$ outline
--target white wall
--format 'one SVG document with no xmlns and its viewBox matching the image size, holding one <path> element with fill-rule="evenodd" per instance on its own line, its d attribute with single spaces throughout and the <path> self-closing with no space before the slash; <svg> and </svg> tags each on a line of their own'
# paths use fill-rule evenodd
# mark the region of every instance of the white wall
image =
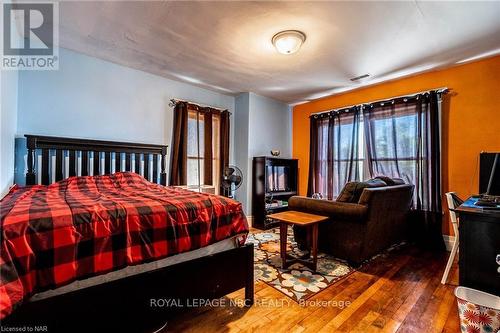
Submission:
<svg viewBox="0 0 500 333">
<path fill-rule="evenodd" d="M 265 97 L 250 92 L 249 132 L 249 141 L 248 146 L 250 157 L 266 155 L 270 157 L 270 150 L 275 149 L 281 151 L 280 157 L 287 158 L 291 158 L 292 154 L 292 113 L 290 108 L 287 104 Z"/>
<path fill-rule="evenodd" d="M 290 158 L 292 154 L 292 113 L 288 105 L 269 98 L 252 93 L 244 93 L 236 97 L 237 129 L 236 142 L 238 142 L 236 156 L 237 165 L 242 169 L 244 176 L 244 182 L 237 193 L 237 199 L 242 202 L 246 213 L 251 216 L 252 202 L 252 159 L 256 156 L 270 156 L 270 150 L 281 150 L 281 157 Z"/>
<path fill-rule="evenodd" d="M 14 154 L 15 138 L 17 123 L 17 109 L 18 87 L 18 71 L 0 71 L 1 100 L 0 101 L 0 130 L 1 134 L 0 139 L 0 199 L 8 192 L 9 187 L 13 184 L 14 174 Z"/>
<path fill-rule="evenodd" d="M 236 98 L 235 107 L 236 111 L 235 124 L 235 163 L 241 170 L 243 174 L 243 183 L 237 191 L 236 194 L 236 199 L 242 203 L 243 208 L 247 215 L 251 213 L 247 208 L 248 192 L 251 186 L 251 174 L 248 173 L 248 162 L 249 154 L 248 156 L 249 133 L 249 93 L 241 93 Z"/>
<path fill-rule="evenodd" d="M 60 62 L 58 71 L 23 71 L 19 76 L 19 110 L 17 135 L 32 134 L 150 143 L 171 145 L 173 114 L 172 108 L 168 105 L 171 98 L 176 98 L 227 109 L 233 112 L 231 127 L 232 139 L 234 132 L 234 97 L 222 94 L 119 65 L 64 49 L 60 49 Z M 231 152 L 235 149 L 232 143 Z"/>
<path fill-rule="evenodd" d="M 170 98 L 177 98 L 228 109 L 233 113 L 231 120 L 231 152 L 230 163 L 239 166 L 244 174 L 244 183 L 237 193 L 237 199 L 241 201 L 247 214 L 251 214 L 251 167 L 252 157 L 262 155 L 270 155 L 270 149 L 280 149 L 283 157 L 291 157 L 291 114 L 289 106 L 283 103 L 251 93 L 242 93 L 236 97 L 225 95 L 122 66 L 64 49 L 60 49 L 60 62 L 58 71 L 22 71 L 19 76 L 17 135 L 32 134 L 164 144 L 171 144 L 173 115 L 172 108 L 168 106 Z"/>
</svg>

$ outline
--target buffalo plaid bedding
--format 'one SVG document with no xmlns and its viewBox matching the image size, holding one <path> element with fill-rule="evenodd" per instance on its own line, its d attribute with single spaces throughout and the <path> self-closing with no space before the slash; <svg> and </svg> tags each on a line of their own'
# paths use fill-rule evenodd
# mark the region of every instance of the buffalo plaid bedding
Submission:
<svg viewBox="0 0 500 333">
<path fill-rule="evenodd" d="M 0 318 L 4 318 L 13 311 L 14 307 L 35 293 L 62 286 L 77 280 L 105 273 L 132 265 L 153 261 L 172 255 L 200 248 L 230 237 L 248 232 L 248 225 L 240 203 L 224 197 L 157 185 L 149 182 L 137 174 L 127 172 L 101 176 L 72 177 L 48 186 L 39 185 L 13 188 L 0 203 L 0 240 L 1 244 L 0 263 Z"/>
</svg>

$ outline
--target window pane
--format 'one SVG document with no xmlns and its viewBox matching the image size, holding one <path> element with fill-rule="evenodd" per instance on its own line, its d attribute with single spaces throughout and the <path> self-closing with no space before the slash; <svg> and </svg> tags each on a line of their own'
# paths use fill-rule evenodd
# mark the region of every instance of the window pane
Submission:
<svg viewBox="0 0 500 333">
<path fill-rule="evenodd" d="M 365 149 L 366 149 L 364 141 L 364 124 L 363 119 L 361 122 L 360 120 L 358 135 L 358 155 L 359 159 L 364 159 L 365 153 Z"/>
<path fill-rule="evenodd" d="M 220 180 L 220 170 L 219 172 L 220 164 L 220 160 L 218 159 L 213 159 L 213 185 L 215 188 L 215 194 L 219 194 Z"/>
<path fill-rule="evenodd" d="M 215 115 L 211 118 L 213 119 L 212 130 L 212 146 L 213 158 L 215 159 L 219 159 L 220 157 L 220 148 L 219 150 L 220 144 L 220 116 L 216 115 Z"/>
<path fill-rule="evenodd" d="M 203 167 L 204 159 L 199 159 L 199 174 L 201 181 L 201 185 L 198 179 L 198 159 L 194 158 L 188 158 L 187 163 L 187 172 L 188 186 L 196 186 L 203 185 L 204 169 Z"/>
<path fill-rule="evenodd" d="M 200 171 L 200 184 L 203 185 L 204 181 L 204 159 L 202 158 L 199 159 Z"/>
<path fill-rule="evenodd" d="M 340 125 L 339 128 L 334 130 L 334 143 L 340 142 L 339 150 L 334 157 L 334 159 L 345 159 L 350 158 L 351 151 L 352 147 L 351 148 L 352 140 L 352 133 L 353 127 L 352 123 L 348 124 Z"/>
<path fill-rule="evenodd" d="M 374 126 L 375 132 L 375 146 L 376 158 L 382 158 L 393 157 L 391 153 L 391 148 L 393 144 L 392 139 L 391 131 L 392 125 L 392 120 L 388 118 L 383 119 L 375 120 Z"/>
<path fill-rule="evenodd" d="M 188 125 L 187 152 L 188 156 L 198 156 L 198 151 L 197 130 L 197 123 L 196 116 L 195 114 L 193 118 L 190 111 L 190 115 L 188 119 Z"/>
<path fill-rule="evenodd" d="M 416 154 L 416 148 L 415 144 L 416 140 L 416 115 L 410 115 L 401 117 L 378 119 L 374 121 L 375 135 L 375 150 L 377 158 L 395 158 L 395 152 L 398 158 L 414 158 Z"/>
<path fill-rule="evenodd" d="M 198 163 L 197 159 L 188 159 L 187 164 L 187 181 L 189 186 L 199 185 L 198 180 Z"/>
<path fill-rule="evenodd" d="M 416 115 L 408 115 L 410 116 L 398 117 L 395 119 L 396 123 L 396 127 L 397 147 L 398 158 L 405 157 L 416 157 Z"/>
<path fill-rule="evenodd" d="M 399 162 L 399 168 L 401 176 L 401 178 L 405 180 L 405 182 L 412 184 L 415 184 L 416 174 L 416 164 L 414 160 L 410 160 L 412 161 L 403 161 Z"/>
<path fill-rule="evenodd" d="M 198 152 L 200 157 L 204 155 L 204 115 L 195 111 L 189 111 L 188 126 L 188 147 L 187 152 L 188 156 L 194 157 L 198 157 Z M 198 148 L 198 141 L 199 143 L 199 151 Z M 198 132 L 198 137 L 196 136 Z"/>
<path fill-rule="evenodd" d="M 187 145 L 188 149 L 188 168 L 187 172 L 188 176 L 188 186 L 199 186 L 203 185 L 204 177 L 204 122 L 205 118 L 203 113 L 199 113 L 194 110 L 189 110 L 188 127 L 188 140 Z M 214 185 L 217 194 L 220 181 L 220 174 L 219 170 L 220 166 L 220 153 L 219 149 L 220 135 L 220 115 L 212 114 L 212 152 L 213 158 L 212 162 L 213 174 L 213 184 L 205 184 L 208 185 Z"/>
<path fill-rule="evenodd" d="M 204 116 L 201 112 L 199 115 L 199 140 L 200 146 L 199 153 L 199 157 L 203 157 L 204 155 Z"/>
</svg>

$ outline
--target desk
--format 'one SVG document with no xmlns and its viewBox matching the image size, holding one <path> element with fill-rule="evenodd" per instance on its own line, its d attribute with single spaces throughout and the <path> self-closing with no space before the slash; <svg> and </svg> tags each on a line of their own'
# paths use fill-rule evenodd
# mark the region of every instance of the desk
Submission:
<svg viewBox="0 0 500 333">
<path fill-rule="evenodd" d="M 459 246 L 459 285 L 472 288 L 497 295 L 500 295 L 500 273 L 497 272 L 499 266 L 496 262 L 496 256 L 500 254 L 500 210 L 481 208 L 473 204 L 479 199 L 471 197 L 456 209 L 459 216 L 459 233 L 460 237 Z"/>
</svg>

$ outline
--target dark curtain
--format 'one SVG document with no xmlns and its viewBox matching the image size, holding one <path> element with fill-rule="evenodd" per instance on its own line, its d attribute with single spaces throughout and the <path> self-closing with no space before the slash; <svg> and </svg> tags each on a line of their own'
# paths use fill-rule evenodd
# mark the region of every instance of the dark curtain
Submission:
<svg viewBox="0 0 500 333">
<path fill-rule="evenodd" d="M 432 92 L 405 98 L 400 98 L 389 102 L 377 103 L 365 107 L 363 113 L 368 169 L 371 177 L 382 175 L 392 177 L 401 178 L 415 187 L 411 217 L 411 234 L 429 248 L 444 249 L 441 228 L 442 223 L 441 188 L 440 136 L 439 121 L 439 97 L 437 93 Z"/>
<path fill-rule="evenodd" d="M 320 179 L 320 163 L 319 148 L 323 144 L 322 140 L 322 136 L 318 136 L 320 125 L 323 126 L 322 122 L 325 120 L 319 116 L 310 116 L 310 149 L 309 162 L 308 183 L 307 196 L 310 197 L 315 193 L 321 188 Z"/>
<path fill-rule="evenodd" d="M 360 119 L 361 112 L 359 107 L 350 108 L 350 109 L 314 116 L 312 116 L 310 122 L 310 156 L 308 190 L 308 197 L 315 193 L 321 193 L 323 197 L 332 200 L 337 196 L 344 185 L 350 181 L 360 180 L 360 172 L 361 162 L 359 155 L 358 147 Z"/>
<path fill-rule="evenodd" d="M 170 173 L 170 185 L 187 185 L 187 146 L 188 124 L 188 108 L 187 103 L 178 101 L 174 109 L 174 120 L 172 144 L 171 172 Z"/>
<path fill-rule="evenodd" d="M 213 159 L 212 144 L 213 146 L 212 137 L 212 111 L 208 111 L 204 113 L 204 174 L 204 180 L 203 185 L 213 185 Z"/>
<path fill-rule="evenodd" d="M 220 172 L 219 174 L 222 179 L 224 174 L 224 170 L 229 164 L 229 156 L 230 134 L 230 112 L 226 110 L 221 112 L 220 117 L 220 141 L 219 145 L 220 153 Z M 222 186 L 219 193 L 224 193 Z"/>
<path fill-rule="evenodd" d="M 362 167 L 359 152 L 359 140 L 360 120 L 361 114 L 360 107 L 353 107 L 345 112 L 341 112 L 333 115 L 333 118 L 336 119 L 336 125 L 334 128 L 334 136 L 333 155 L 335 166 L 333 176 L 333 194 L 335 197 L 339 194 L 343 187 L 349 181 L 361 181 L 361 171 L 360 167 Z"/>
</svg>

